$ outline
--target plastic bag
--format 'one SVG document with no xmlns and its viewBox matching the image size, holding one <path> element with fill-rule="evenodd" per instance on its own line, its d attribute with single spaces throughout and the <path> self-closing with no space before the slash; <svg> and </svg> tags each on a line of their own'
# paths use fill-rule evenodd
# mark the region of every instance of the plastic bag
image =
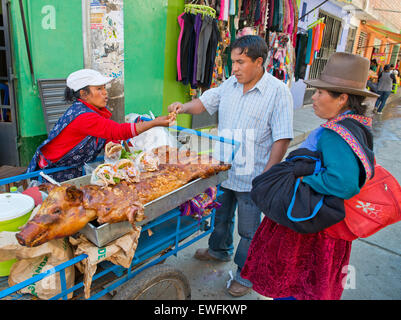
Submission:
<svg viewBox="0 0 401 320">
<path fill-rule="evenodd" d="M 110 142 L 106 144 L 105 148 L 104 161 L 106 163 L 115 164 L 116 162 L 120 160 L 122 149 L 123 148 L 121 144 L 113 143 L 111 140 Z"/>
<path fill-rule="evenodd" d="M 102 186 L 106 186 L 110 183 L 114 184 L 111 179 L 112 179 L 111 173 L 112 171 L 112 165 L 110 164 L 106 164 L 106 163 L 98 166 L 91 174 L 91 179 L 90 184 L 95 185 Z"/>
<path fill-rule="evenodd" d="M 84 170 L 86 175 L 91 175 L 95 169 L 96 169 L 99 164 L 100 163 L 93 163 L 87 164 L 89 163 L 84 163 Z"/>
<path fill-rule="evenodd" d="M 178 143 L 176 138 L 169 132 L 167 128 L 163 127 L 155 127 L 148 130 L 129 140 L 131 144 L 130 151 L 132 152 L 140 150 L 143 151 L 149 151 L 155 148 L 166 145 L 173 147 L 178 147 Z M 132 113 L 125 116 L 125 121 L 133 123 L 139 121 L 138 118 L 142 116 L 150 119 L 151 118 L 148 114 L 141 115 Z"/>
</svg>

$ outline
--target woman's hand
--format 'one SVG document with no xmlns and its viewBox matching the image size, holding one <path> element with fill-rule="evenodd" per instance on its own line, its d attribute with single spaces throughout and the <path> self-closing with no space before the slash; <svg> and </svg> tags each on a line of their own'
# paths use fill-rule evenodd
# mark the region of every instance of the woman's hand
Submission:
<svg viewBox="0 0 401 320">
<path fill-rule="evenodd" d="M 175 114 L 169 114 L 168 116 L 164 116 L 156 117 L 154 120 L 150 121 L 152 125 L 152 127 L 159 126 L 167 127 L 175 124 L 176 117 Z"/>
<path fill-rule="evenodd" d="M 171 113 L 172 112 L 177 114 L 182 113 L 183 113 L 183 104 L 180 102 L 175 102 L 173 103 L 168 106 L 168 111 Z"/>
<path fill-rule="evenodd" d="M 167 116 L 163 116 L 157 117 L 153 120 L 140 122 L 135 124 L 136 134 L 137 135 L 138 135 L 154 127 L 160 126 L 164 127 L 168 127 L 176 124 L 176 115 L 175 113 L 171 113 Z"/>
</svg>

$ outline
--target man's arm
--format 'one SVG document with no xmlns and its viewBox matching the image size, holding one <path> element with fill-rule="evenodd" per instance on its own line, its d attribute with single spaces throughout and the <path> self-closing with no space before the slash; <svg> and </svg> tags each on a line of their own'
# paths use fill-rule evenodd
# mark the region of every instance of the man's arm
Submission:
<svg viewBox="0 0 401 320">
<path fill-rule="evenodd" d="M 206 111 L 211 115 L 215 113 L 218 109 L 220 103 L 221 97 L 221 93 L 226 84 L 230 82 L 230 78 L 221 84 L 219 87 L 211 88 L 205 91 L 200 97 L 185 103 L 184 104 L 180 102 L 175 102 L 168 106 L 168 111 L 171 112 L 182 113 L 195 114 L 199 114 Z"/>
<path fill-rule="evenodd" d="M 175 102 L 170 105 L 169 104 L 168 111 L 171 112 L 181 113 L 194 114 L 199 114 L 205 111 L 206 111 L 206 109 L 200 99 L 197 98 L 188 102 L 183 104 L 180 102 Z"/>
<path fill-rule="evenodd" d="M 276 141 L 275 141 L 272 146 L 269 159 L 267 164 L 263 172 L 265 172 L 271 168 L 274 164 L 280 163 L 284 156 L 287 151 L 291 139 L 281 139 Z"/>
</svg>

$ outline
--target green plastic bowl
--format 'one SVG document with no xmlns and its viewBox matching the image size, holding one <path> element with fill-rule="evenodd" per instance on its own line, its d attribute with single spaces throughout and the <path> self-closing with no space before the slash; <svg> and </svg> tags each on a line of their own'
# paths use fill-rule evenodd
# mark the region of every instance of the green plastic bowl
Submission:
<svg viewBox="0 0 401 320">
<path fill-rule="evenodd" d="M 29 219 L 31 214 L 34 207 L 34 199 L 29 196 L 23 194 L 17 193 L 4 193 L 0 195 L 0 232 L 7 231 L 14 232 L 19 231 L 19 227 L 25 225 Z M 8 276 L 10 272 L 11 267 L 17 261 L 15 259 L 0 262 L 0 276 Z"/>
</svg>

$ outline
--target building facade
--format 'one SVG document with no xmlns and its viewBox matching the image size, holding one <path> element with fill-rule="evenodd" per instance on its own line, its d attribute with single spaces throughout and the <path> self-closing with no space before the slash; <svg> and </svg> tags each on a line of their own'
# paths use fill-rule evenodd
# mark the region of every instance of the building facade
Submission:
<svg viewBox="0 0 401 320">
<path fill-rule="evenodd" d="M 302 0 L 299 9 L 300 21 L 298 27 L 307 31 L 309 25 L 318 19 L 324 18 L 326 25 L 323 37 L 322 47 L 311 66 L 307 66 L 306 79 L 318 77 L 327 62 L 328 57 L 335 52 L 348 52 L 363 56 L 370 60 L 377 59 L 380 68 L 387 64 L 399 65 L 401 36 L 401 3 L 389 0 L 380 1 L 376 0 L 332 0 L 328 1 L 318 0 Z M 313 89 L 306 86 L 300 79 L 291 88 L 294 99 L 294 109 L 310 103 Z"/>
</svg>

